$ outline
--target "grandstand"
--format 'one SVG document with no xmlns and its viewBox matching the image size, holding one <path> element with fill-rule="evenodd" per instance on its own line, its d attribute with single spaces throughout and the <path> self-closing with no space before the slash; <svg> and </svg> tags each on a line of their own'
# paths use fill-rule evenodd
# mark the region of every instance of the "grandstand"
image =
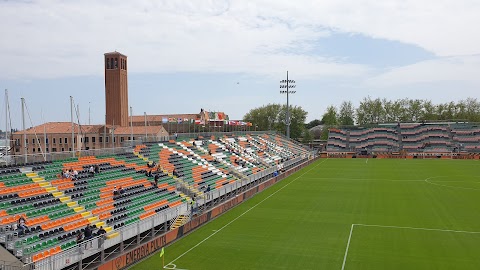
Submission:
<svg viewBox="0 0 480 270">
<path fill-rule="evenodd" d="M 309 151 L 300 145 L 280 135 L 263 133 L 237 135 L 228 133 L 219 136 L 191 137 L 185 136 L 176 140 L 140 144 L 116 154 L 80 157 L 48 162 L 39 162 L 3 167 L 0 171 L 0 244 L 24 266 L 36 269 L 80 269 L 100 267 L 108 259 L 114 258 L 149 239 L 163 235 L 173 229 L 180 227 L 211 206 L 217 205 L 238 191 L 271 178 L 278 170 L 295 166 L 309 157 Z M 76 240 L 77 234 L 82 233 L 87 225 L 106 229 L 105 237 L 94 234 L 94 238 L 78 245 Z M 62 170 L 78 170 L 76 179 L 62 177 Z M 24 217 L 27 228 L 22 231 L 17 228 L 17 220 Z M 91 173 L 89 167 L 98 166 L 100 173 Z M 124 192 L 117 194 L 113 193 L 120 185 Z M 170 239 L 160 243 L 156 247 L 164 246 Z M 155 177 L 158 181 L 157 185 L 152 184 Z M 92 248 L 86 248 L 90 243 Z"/>
<path fill-rule="evenodd" d="M 413 153 L 441 154 L 450 153 L 476 153 L 480 152 L 480 129 L 478 125 L 465 123 L 461 124 L 455 123 L 447 123 L 425 124 L 416 123 L 412 124 L 408 124 L 386 125 L 381 127 L 367 128 L 339 129 L 330 129 L 326 150 L 328 152 L 376 153 L 390 153 L 394 152 Z"/>
</svg>

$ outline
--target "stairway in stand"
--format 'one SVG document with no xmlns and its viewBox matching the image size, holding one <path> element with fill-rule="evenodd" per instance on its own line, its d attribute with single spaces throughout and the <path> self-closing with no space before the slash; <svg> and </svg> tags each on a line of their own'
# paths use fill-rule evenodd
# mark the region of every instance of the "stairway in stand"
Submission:
<svg viewBox="0 0 480 270">
<path fill-rule="evenodd" d="M 170 230 L 173 230 L 187 223 L 190 219 L 191 218 L 187 215 L 179 215 L 175 221 L 171 226 Z"/>
</svg>

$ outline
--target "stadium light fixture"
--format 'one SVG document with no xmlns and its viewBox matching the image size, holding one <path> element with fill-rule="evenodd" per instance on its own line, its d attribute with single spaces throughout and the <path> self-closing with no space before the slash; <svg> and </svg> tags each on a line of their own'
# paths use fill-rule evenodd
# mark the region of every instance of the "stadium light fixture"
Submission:
<svg viewBox="0 0 480 270">
<path fill-rule="evenodd" d="M 286 94 L 287 100 L 287 106 L 285 124 L 286 122 L 286 134 L 287 138 L 290 138 L 290 123 L 291 125 L 290 119 L 289 100 L 289 94 L 294 94 L 297 92 L 294 90 L 290 90 L 296 88 L 295 81 L 296 80 L 290 80 L 288 77 L 288 70 L 286 80 L 281 80 L 280 83 L 280 89 L 284 90 L 280 90 L 280 94 Z"/>
</svg>

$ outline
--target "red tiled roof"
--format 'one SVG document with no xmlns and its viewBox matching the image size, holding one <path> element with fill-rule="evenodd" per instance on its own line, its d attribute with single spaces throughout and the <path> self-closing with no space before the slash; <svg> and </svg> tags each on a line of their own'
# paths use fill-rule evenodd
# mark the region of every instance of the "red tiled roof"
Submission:
<svg viewBox="0 0 480 270">
<path fill-rule="evenodd" d="M 27 135 L 32 134 L 43 134 L 44 132 L 48 134 L 71 134 L 72 130 L 71 128 L 72 126 L 71 122 L 50 122 L 33 127 L 27 129 L 26 132 Z M 81 125 L 81 129 L 79 132 L 78 124 L 74 124 L 74 133 L 102 133 L 103 131 L 104 125 Z M 161 132 L 166 133 L 165 129 L 161 126 L 147 126 L 146 129 L 147 134 L 157 134 Z M 131 134 L 131 127 L 120 127 L 116 126 L 115 129 L 115 134 Z M 137 135 L 140 134 L 145 134 L 145 126 L 133 126 L 133 133 Z M 21 135 L 25 132 L 19 131 L 14 133 L 14 135 Z M 107 125 L 107 128 L 111 129 L 111 125 Z"/>
</svg>

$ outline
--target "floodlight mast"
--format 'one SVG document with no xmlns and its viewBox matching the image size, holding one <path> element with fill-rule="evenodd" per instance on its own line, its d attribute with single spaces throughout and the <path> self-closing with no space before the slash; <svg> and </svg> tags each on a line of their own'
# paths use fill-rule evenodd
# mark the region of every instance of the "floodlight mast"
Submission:
<svg viewBox="0 0 480 270">
<path fill-rule="evenodd" d="M 280 83 L 280 89 L 286 89 L 284 90 L 280 90 L 281 95 L 282 94 L 286 94 L 287 100 L 286 117 L 285 121 L 286 127 L 286 134 L 287 138 L 290 138 L 290 123 L 291 125 L 290 117 L 289 98 L 289 94 L 293 94 L 297 92 L 295 90 L 291 90 L 289 89 L 294 89 L 296 87 L 295 82 L 294 80 L 290 80 L 288 76 L 288 70 L 286 80 L 281 80 Z"/>
</svg>

